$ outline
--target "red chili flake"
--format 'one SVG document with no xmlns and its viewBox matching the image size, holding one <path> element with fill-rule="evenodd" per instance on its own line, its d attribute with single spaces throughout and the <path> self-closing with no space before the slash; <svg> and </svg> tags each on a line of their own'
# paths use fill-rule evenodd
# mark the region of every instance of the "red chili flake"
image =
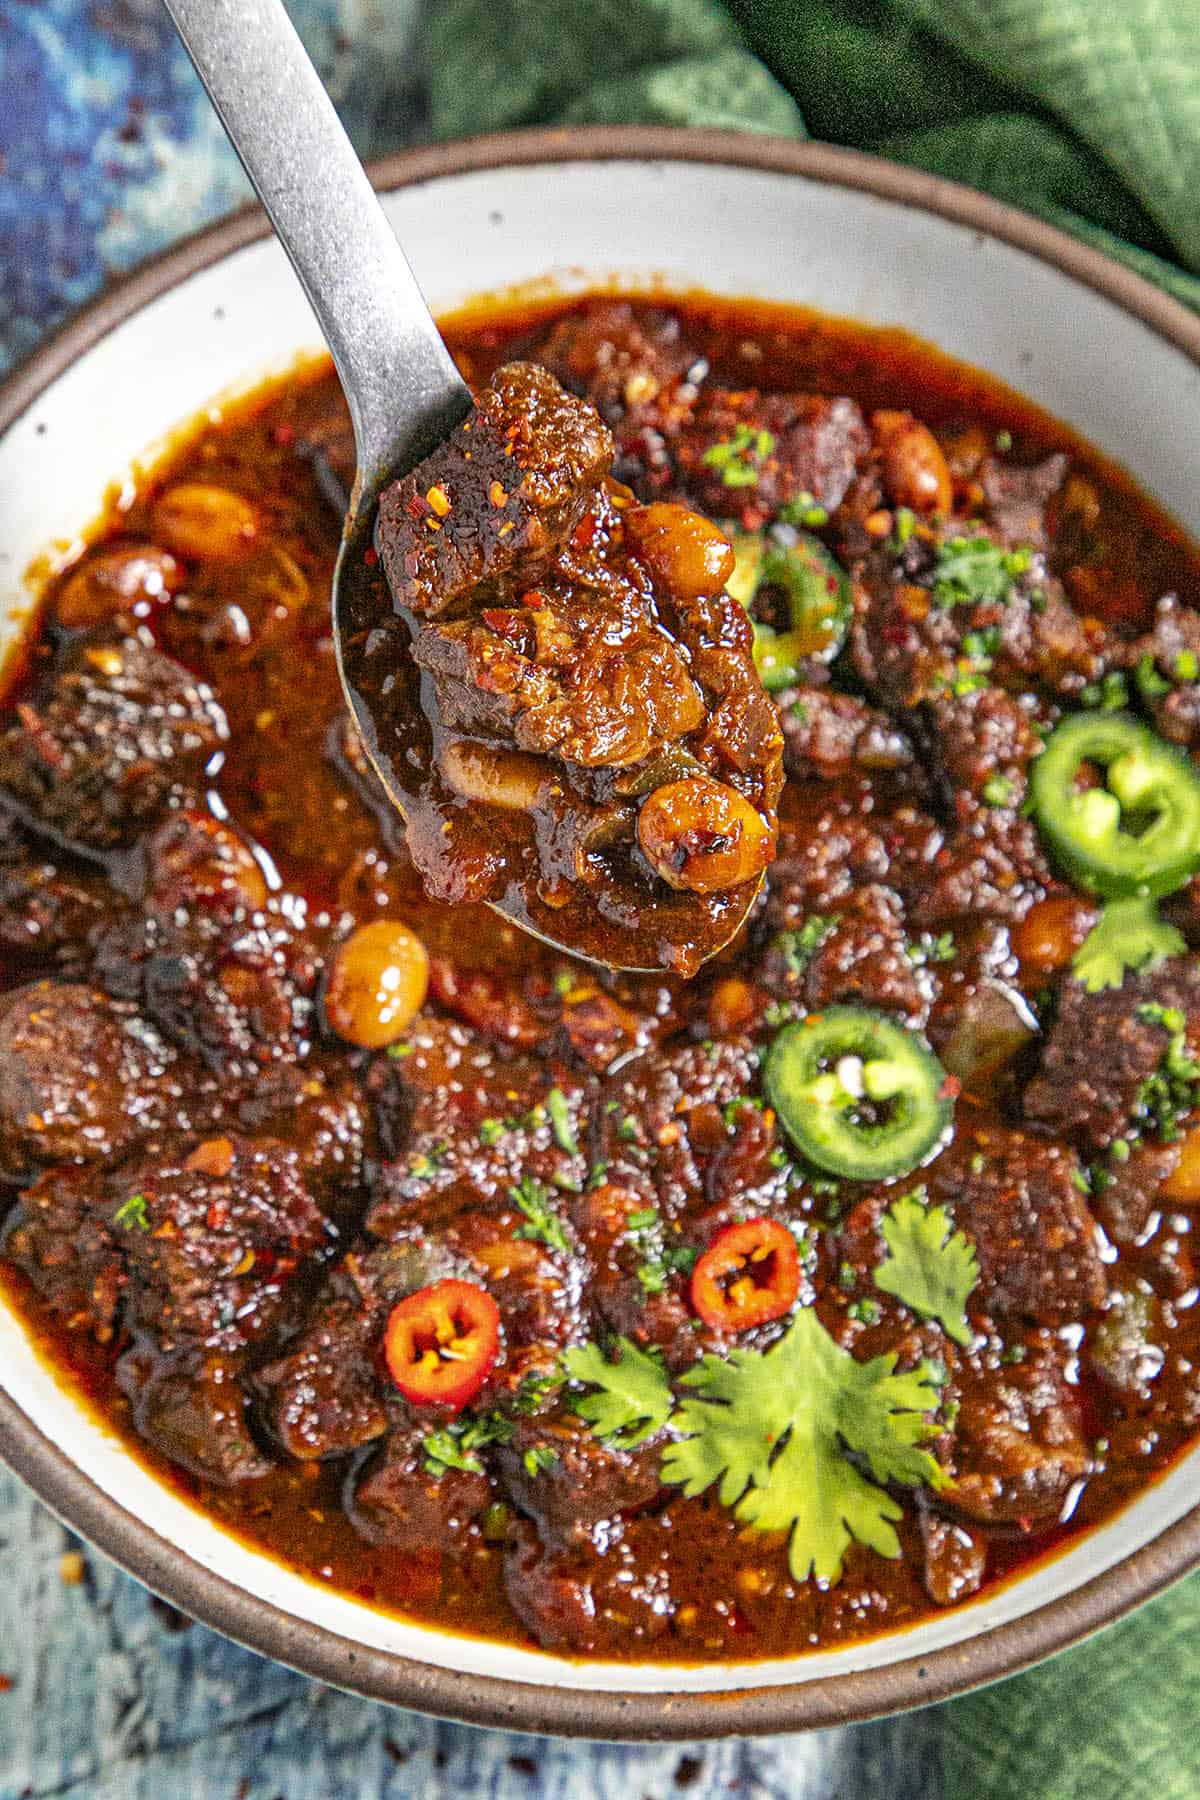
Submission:
<svg viewBox="0 0 1200 1800">
<path fill-rule="evenodd" d="M 12 1678 L 5 1674 L 0 1674 L 0 1694 L 4 1694 L 12 1691 L 14 1683 Z"/>
<path fill-rule="evenodd" d="M 938 1091 L 938 1098 L 949 1099 L 957 1099 L 962 1092 L 962 1084 L 959 1078 L 953 1075 L 947 1075 Z"/>
<path fill-rule="evenodd" d="M 589 511 L 582 518 L 572 534 L 571 541 L 571 546 L 579 551 L 590 547 L 596 537 L 597 523 L 596 515 Z"/>
<path fill-rule="evenodd" d="M 767 514 L 760 508 L 747 504 L 742 510 L 740 517 L 743 529 L 750 532 L 760 529 L 766 522 Z"/>
<path fill-rule="evenodd" d="M 364 565 L 370 568 L 374 568 L 378 563 L 378 553 L 372 545 L 366 551 L 364 555 Z"/>
<path fill-rule="evenodd" d="M 406 502 L 406 508 L 412 517 L 419 519 L 425 515 L 430 509 L 428 502 L 423 495 L 414 492 Z"/>
<path fill-rule="evenodd" d="M 281 423 L 274 428 L 273 435 L 274 442 L 281 447 L 291 446 L 295 439 L 295 431 L 293 426 L 287 423 Z"/>
</svg>

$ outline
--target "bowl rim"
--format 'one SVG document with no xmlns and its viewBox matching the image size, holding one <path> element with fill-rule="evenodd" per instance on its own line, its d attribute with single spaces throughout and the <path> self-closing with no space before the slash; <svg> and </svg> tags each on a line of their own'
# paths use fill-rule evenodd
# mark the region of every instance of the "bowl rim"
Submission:
<svg viewBox="0 0 1200 1800">
<path fill-rule="evenodd" d="M 690 1692 L 588 1691 L 586 1661 L 580 1661 L 580 1687 L 487 1677 L 364 1646 L 245 1591 L 152 1530 L 96 1485 L 0 1389 L 0 1456 L 53 1512 L 154 1592 L 238 1643 L 333 1686 L 376 1700 L 481 1726 L 559 1736 L 626 1741 L 668 1741 L 791 1732 L 854 1722 L 939 1701 L 1019 1671 L 1084 1639 L 1200 1565 L 1200 1505 L 1104 1573 L 1025 1615 L 958 1644 L 836 1677 L 737 1690 Z M 485 169 L 614 160 L 735 166 L 854 189 L 950 220 L 1010 244 L 1070 276 L 1138 319 L 1200 366 L 1200 317 L 1120 263 L 1021 210 L 942 177 L 827 144 L 707 128 L 592 126 L 526 129 L 398 152 L 369 166 L 376 188 L 390 191 Z M 182 240 L 113 284 L 39 345 L 0 385 L 0 435 L 74 362 L 149 302 L 251 242 L 270 235 L 265 215 L 253 204 Z"/>
</svg>

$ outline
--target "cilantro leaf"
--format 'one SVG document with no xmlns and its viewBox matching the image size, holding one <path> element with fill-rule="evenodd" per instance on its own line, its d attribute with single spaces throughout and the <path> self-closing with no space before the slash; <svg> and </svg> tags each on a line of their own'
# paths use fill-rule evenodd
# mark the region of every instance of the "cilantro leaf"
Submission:
<svg viewBox="0 0 1200 1800">
<path fill-rule="evenodd" d="M 483 1466 L 476 1452 L 491 1444 L 509 1442 L 513 1433 L 513 1424 L 504 1414 L 494 1411 L 468 1420 L 455 1420 L 445 1427 L 428 1433 L 423 1439 L 424 1465 L 425 1472 L 439 1479 L 450 1469 L 482 1474 Z"/>
<path fill-rule="evenodd" d="M 601 1440 L 619 1449 L 632 1450 L 665 1426 L 674 1402 L 669 1379 L 660 1361 L 623 1338 L 617 1339 L 617 1361 L 609 1361 L 596 1343 L 570 1348 L 563 1355 L 563 1368 L 570 1379 L 597 1389 L 572 1401 L 574 1411 L 585 1420 Z"/>
<path fill-rule="evenodd" d="M 1006 603 L 1012 595 L 1016 578 L 1032 566 L 1032 552 L 1027 546 L 1009 550 L 981 535 L 970 538 L 957 536 L 946 541 L 939 548 L 933 571 L 933 597 L 938 604 L 948 607 L 960 604 Z"/>
<path fill-rule="evenodd" d="M 775 435 L 764 429 L 756 429 L 744 423 L 738 425 L 729 439 L 718 441 L 705 450 L 700 460 L 703 465 L 719 472 L 723 485 L 732 488 L 742 488 L 758 485 L 758 466 L 775 450 Z"/>
<path fill-rule="evenodd" d="M 510 1198 L 525 1217 L 526 1223 L 517 1228 L 514 1235 L 517 1239 L 540 1241 L 557 1250 L 568 1252 L 570 1247 L 563 1221 L 554 1208 L 551 1195 L 544 1185 L 530 1176 L 524 1176 L 518 1184 L 510 1190 Z"/>
<path fill-rule="evenodd" d="M 126 1229 L 136 1229 L 147 1233 L 150 1229 L 146 1197 L 140 1193 L 133 1193 L 117 1209 L 113 1216 L 113 1222 L 116 1226 Z"/>
<path fill-rule="evenodd" d="M 1072 959 L 1072 971 L 1089 993 L 1121 986 L 1126 971 L 1141 972 L 1156 965 L 1165 958 L 1186 951 L 1186 943 L 1180 932 L 1162 920 L 1153 899 L 1137 896 L 1107 902 L 1099 920 Z"/>
<path fill-rule="evenodd" d="M 574 1155 L 580 1152 L 571 1121 L 568 1101 L 562 1089 L 556 1086 L 551 1088 L 546 1098 L 546 1107 L 556 1144 L 566 1153 Z"/>
<path fill-rule="evenodd" d="M 799 1311 L 787 1332 L 766 1353 L 734 1348 L 725 1359 L 709 1355 L 682 1380 L 696 1395 L 682 1399 L 670 1422 L 683 1436 L 664 1451 L 662 1477 L 692 1497 L 716 1485 L 719 1500 L 754 1530 L 789 1533 L 789 1567 L 795 1579 L 837 1580 L 850 1541 L 861 1542 L 893 1560 L 901 1554 L 895 1524 L 903 1507 L 879 1483 L 944 1485 L 945 1475 L 923 1442 L 932 1432 L 927 1416 L 939 1403 L 940 1389 L 929 1366 L 896 1375 L 894 1352 L 861 1364 L 834 1341 L 810 1307 Z M 864 1459 L 870 1476 L 848 1459 L 847 1449 Z"/>
<path fill-rule="evenodd" d="M 925 1189 L 919 1188 L 898 1198 L 882 1217 L 881 1228 L 890 1253 L 874 1270 L 874 1284 L 922 1316 L 935 1319 L 955 1342 L 967 1347 L 973 1339 L 965 1314 L 965 1302 L 978 1281 L 979 1271 L 975 1248 L 963 1233 L 954 1229 L 945 1207 L 927 1205 Z"/>
</svg>

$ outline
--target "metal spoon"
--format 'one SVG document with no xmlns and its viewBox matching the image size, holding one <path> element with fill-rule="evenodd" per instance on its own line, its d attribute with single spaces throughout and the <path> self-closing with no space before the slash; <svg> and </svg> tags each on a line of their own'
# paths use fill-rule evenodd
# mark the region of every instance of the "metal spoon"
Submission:
<svg viewBox="0 0 1200 1800">
<path fill-rule="evenodd" d="M 164 0 L 188 53 L 305 289 L 334 360 L 350 408 L 357 453 L 357 473 L 332 586 L 333 632 L 342 687 L 369 757 L 392 804 L 406 817 L 413 800 L 396 776 L 400 768 L 411 783 L 414 752 L 380 742 L 385 730 L 354 681 L 349 646 L 362 639 L 361 622 L 372 617 L 369 585 L 382 579 L 366 572 L 376 504 L 385 483 L 409 470 L 446 438 L 472 407 L 472 400 L 339 118 L 280 0 Z M 662 956 L 655 957 L 652 906 L 645 927 L 617 934 L 576 908 L 571 931 L 556 937 L 544 907 L 535 919 L 512 888 L 493 907 L 554 948 L 624 970 L 662 969 Z M 722 904 L 718 919 L 699 916 L 700 904 L 683 895 L 668 895 L 662 907 L 675 909 L 675 936 L 707 957 L 739 930 L 758 884 L 748 884 Z M 420 709 L 417 691 L 410 682 L 414 714 Z M 686 907 L 698 910 L 694 928 Z"/>
</svg>

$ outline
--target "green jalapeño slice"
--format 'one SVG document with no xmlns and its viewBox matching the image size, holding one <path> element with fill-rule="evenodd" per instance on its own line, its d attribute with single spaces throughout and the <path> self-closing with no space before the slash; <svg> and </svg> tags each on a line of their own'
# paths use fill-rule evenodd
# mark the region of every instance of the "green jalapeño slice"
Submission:
<svg viewBox="0 0 1200 1800">
<path fill-rule="evenodd" d="M 1138 895 L 1156 898 L 1172 893 L 1200 868 L 1200 780 L 1189 758 L 1130 715 L 1088 712 L 1065 718 L 1052 732 L 1043 751 L 1032 765 L 1030 791 L 1036 823 L 1065 873 L 1090 890 L 1108 899 Z"/>
<path fill-rule="evenodd" d="M 750 612 L 754 621 L 754 658 L 764 688 L 774 693 L 798 681 L 804 659 L 833 660 L 846 638 L 852 609 L 849 581 L 843 569 L 817 538 L 800 530 L 791 544 L 778 543 L 757 533 L 734 537 L 735 569 L 727 584 L 727 592 Z M 776 627 L 755 616 L 775 590 L 786 620 Z"/>
<path fill-rule="evenodd" d="M 825 1172 L 856 1180 L 872 1181 L 905 1175 L 921 1164 L 944 1138 L 950 1126 L 956 1087 L 922 1036 L 878 1012 L 840 1005 L 781 1029 L 768 1051 L 764 1069 L 765 1089 L 788 1135 L 807 1160 Z"/>
</svg>

